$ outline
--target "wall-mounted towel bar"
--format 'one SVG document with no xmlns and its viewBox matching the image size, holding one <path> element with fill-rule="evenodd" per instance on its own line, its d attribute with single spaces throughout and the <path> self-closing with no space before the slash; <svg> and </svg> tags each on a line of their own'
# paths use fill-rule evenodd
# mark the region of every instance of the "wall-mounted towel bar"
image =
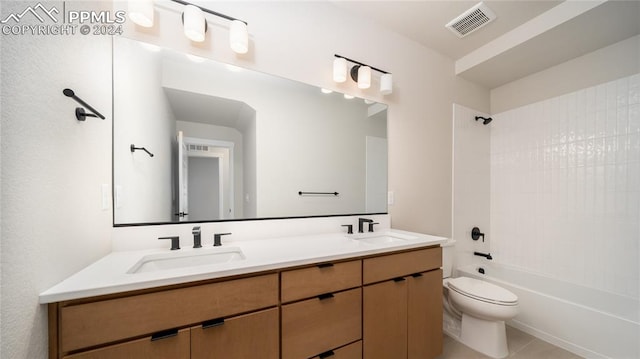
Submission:
<svg viewBox="0 0 640 359">
<path fill-rule="evenodd" d="M 144 147 L 137 147 L 133 144 L 131 144 L 130 148 L 131 152 L 135 152 L 137 150 L 141 150 L 147 153 L 150 157 L 155 157 L 153 156 L 155 155 L 150 152 Z"/>
<path fill-rule="evenodd" d="M 306 195 L 330 195 L 337 196 L 340 194 L 337 192 L 314 192 L 300 191 L 297 193 L 301 196 Z"/>
<path fill-rule="evenodd" d="M 90 110 L 90 111 L 94 113 L 86 113 L 84 108 L 78 106 L 75 110 L 75 114 L 78 121 L 85 121 L 87 117 L 96 117 L 100 118 L 104 120 L 106 118 L 102 114 L 95 109 L 84 101 L 75 95 L 73 90 L 67 88 L 63 90 L 63 94 L 68 97 L 71 97 L 83 106 Z"/>
</svg>

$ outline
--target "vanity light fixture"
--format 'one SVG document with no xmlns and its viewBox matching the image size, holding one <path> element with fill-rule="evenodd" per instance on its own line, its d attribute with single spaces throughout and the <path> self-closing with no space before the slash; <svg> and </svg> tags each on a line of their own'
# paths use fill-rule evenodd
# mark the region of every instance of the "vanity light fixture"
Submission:
<svg viewBox="0 0 640 359">
<path fill-rule="evenodd" d="M 205 33 L 207 29 L 207 25 L 206 21 L 204 17 L 204 13 L 199 7 L 192 5 L 186 5 L 184 11 L 182 15 L 183 26 L 183 30 L 186 37 L 195 42 L 203 42 L 205 38 Z"/>
<path fill-rule="evenodd" d="M 355 97 L 355 96 L 347 94 L 345 94 L 343 95 L 345 99 L 354 99 Z"/>
<path fill-rule="evenodd" d="M 231 49 L 238 54 L 243 54 L 247 53 L 249 48 L 248 33 L 247 27 L 248 23 L 238 19 L 180 0 L 170 0 L 186 6 L 182 15 L 185 36 L 196 42 L 203 42 L 205 39 L 205 34 L 207 30 L 207 22 L 204 16 L 204 12 L 231 21 L 229 39 Z"/>
<path fill-rule="evenodd" d="M 346 81 L 347 77 L 347 62 L 345 58 L 337 57 L 334 59 L 333 66 L 333 80 L 338 83 L 342 83 Z"/>
<path fill-rule="evenodd" d="M 366 89 L 371 87 L 372 69 L 382 74 L 380 80 L 380 93 L 384 95 L 392 93 L 392 78 L 391 73 L 351 59 L 335 54 L 333 70 L 333 78 L 335 82 L 342 82 L 346 81 L 347 65 L 347 61 L 355 64 L 350 71 L 350 76 L 357 84 L 359 89 Z"/>
<path fill-rule="evenodd" d="M 329 94 L 333 92 L 332 90 L 324 88 L 321 88 L 321 92 L 325 94 Z"/>
<path fill-rule="evenodd" d="M 154 23 L 154 5 L 153 0 L 130 0 L 128 3 L 128 9 L 127 13 L 130 19 L 136 24 L 143 27 L 153 27 Z"/>
</svg>

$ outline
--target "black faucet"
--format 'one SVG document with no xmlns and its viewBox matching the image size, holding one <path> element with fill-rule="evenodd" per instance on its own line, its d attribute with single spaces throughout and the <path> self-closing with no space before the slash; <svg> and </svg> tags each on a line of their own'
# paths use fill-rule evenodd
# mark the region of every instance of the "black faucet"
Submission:
<svg viewBox="0 0 640 359">
<path fill-rule="evenodd" d="M 343 227 L 347 227 L 347 234 L 353 234 L 353 226 L 352 224 L 349 224 L 345 225 L 340 225 Z"/>
<path fill-rule="evenodd" d="M 179 242 L 179 236 L 171 236 L 167 237 L 161 237 L 157 238 L 160 240 L 169 239 L 171 240 L 171 246 L 170 250 L 178 250 L 180 249 Z"/>
<path fill-rule="evenodd" d="M 216 233 L 218 234 L 214 234 L 214 242 L 213 246 L 220 246 L 222 245 L 221 240 L 221 236 L 226 235 L 230 235 L 233 233 Z"/>
<path fill-rule="evenodd" d="M 368 232 L 374 232 L 374 225 L 378 224 L 380 223 L 376 222 L 371 221 L 370 223 L 369 221 Z"/>
<path fill-rule="evenodd" d="M 484 257 L 488 260 L 492 260 L 492 257 L 490 253 L 484 253 L 478 252 L 474 252 L 474 255 Z"/>
<path fill-rule="evenodd" d="M 373 223 L 374 221 L 370 219 L 363 218 L 359 218 L 358 221 L 358 233 L 364 233 L 363 229 L 363 225 L 365 222 L 368 223 Z M 372 228 L 371 226 L 370 228 Z"/>
<path fill-rule="evenodd" d="M 192 233 L 194 236 L 194 243 L 193 248 L 200 248 L 202 247 L 201 242 L 201 230 L 200 226 L 196 226 L 192 228 Z"/>
</svg>

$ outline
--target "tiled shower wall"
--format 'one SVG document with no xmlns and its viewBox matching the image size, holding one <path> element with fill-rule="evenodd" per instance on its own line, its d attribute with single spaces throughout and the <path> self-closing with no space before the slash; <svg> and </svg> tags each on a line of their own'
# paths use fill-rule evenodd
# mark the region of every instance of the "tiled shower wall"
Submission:
<svg viewBox="0 0 640 359">
<path fill-rule="evenodd" d="M 491 132 L 491 250 L 496 261 L 578 284 L 636 298 L 639 298 L 640 266 L 640 74 L 631 76 L 494 115 Z"/>
</svg>

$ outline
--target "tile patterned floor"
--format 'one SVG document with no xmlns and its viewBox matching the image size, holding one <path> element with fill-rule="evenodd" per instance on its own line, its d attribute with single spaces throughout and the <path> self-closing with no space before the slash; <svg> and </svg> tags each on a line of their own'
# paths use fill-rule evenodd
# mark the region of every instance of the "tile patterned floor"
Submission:
<svg viewBox="0 0 640 359">
<path fill-rule="evenodd" d="M 581 357 L 530 335 L 514 328 L 507 326 L 507 337 L 509 349 L 509 359 L 580 359 Z M 455 340 L 445 335 L 443 349 L 443 354 L 437 359 L 491 359 L 490 357 L 475 351 L 469 348 Z"/>
</svg>

